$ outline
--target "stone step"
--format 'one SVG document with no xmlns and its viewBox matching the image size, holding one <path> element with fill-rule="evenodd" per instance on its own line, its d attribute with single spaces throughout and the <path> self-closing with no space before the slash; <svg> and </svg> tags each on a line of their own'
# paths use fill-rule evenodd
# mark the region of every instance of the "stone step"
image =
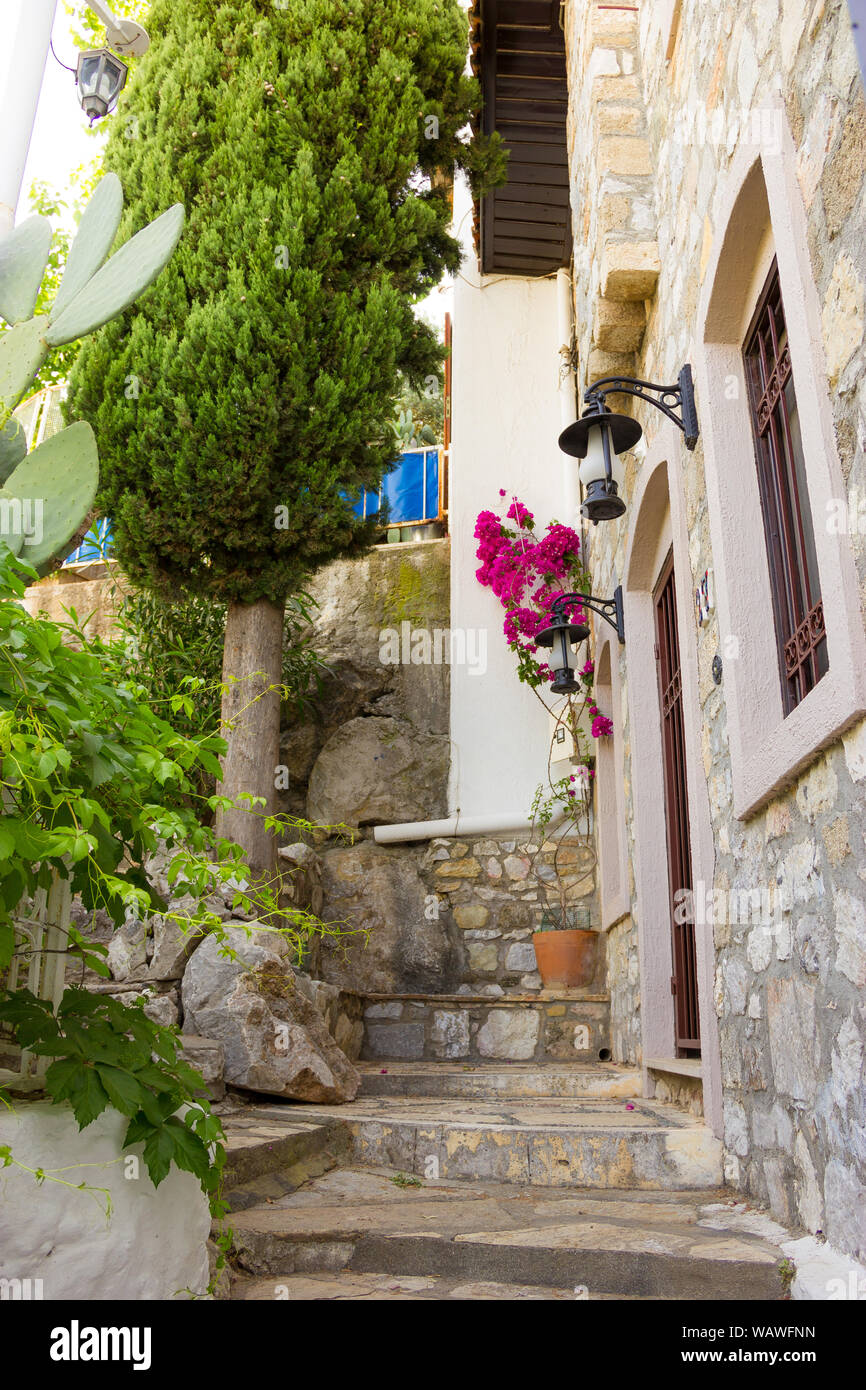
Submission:
<svg viewBox="0 0 866 1390">
<path fill-rule="evenodd" d="M 236 1297 L 292 1297 L 289 1277 L 296 1277 L 296 1297 L 549 1297 L 594 1298 L 600 1295 L 674 1299 L 761 1300 L 781 1298 L 780 1249 L 773 1240 L 756 1233 L 724 1192 L 614 1193 L 602 1190 L 551 1192 L 505 1184 L 412 1183 L 403 1172 L 349 1168 L 331 1172 L 267 1206 L 238 1213 L 232 1220 L 236 1264 L 247 1273 L 272 1282 L 239 1287 Z M 308 1293 L 310 1276 L 320 1276 L 321 1294 Z M 499 1285 L 491 1295 L 466 1289 Z"/>
<path fill-rule="evenodd" d="M 248 1106 L 221 1115 L 226 1141 L 227 1156 L 223 1185 L 230 1207 L 250 1205 L 268 1199 L 273 1193 L 265 1180 L 279 1177 L 280 1191 L 292 1190 L 310 1177 L 335 1165 L 347 1157 L 351 1147 L 348 1132 L 334 1112 L 315 1118 L 298 1117 L 295 1107 L 268 1105 L 264 1107 Z M 249 1200 L 241 1193 L 248 1188 Z"/>
<path fill-rule="evenodd" d="M 477 1064 L 421 1062 L 389 1062 L 386 1066 L 375 1062 L 356 1063 L 362 1077 L 361 1097 L 379 1096 L 475 1098 L 493 1101 L 508 1098 L 634 1098 L 642 1092 L 640 1071 L 605 1064 L 591 1065 L 576 1063 L 475 1063 Z"/>
<path fill-rule="evenodd" d="M 549 1287 L 420 1275 L 399 1275 L 383 1273 L 355 1273 L 346 1269 L 333 1272 L 314 1272 L 304 1275 L 285 1275 L 264 1278 L 238 1277 L 232 1287 L 231 1298 L 238 1301 L 438 1301 L 450 1300 L 513 1301 L 572 1301 L 576 1300 L 657 1301 L 659 1296 L 647 1295 L 644 1300 L 639 1296 L 620 1294 L 586 1293 L 581 1289 L 560 1289 Z"/>
<path fill-rule="evenodd" d="M 396 1167 L 423 1178 L 518 1183 L 541 1187 L 666 1189 L 713 1188 L 722 1183 L 722 1144 L 701 1121 L 671 1106 L 642 1099 L 517 1098 L 492 1101 L 415 1097 L 363 1096 L 339 1108 L 340 1121 L 350 1134 L 353 1162 L 376 1166 Z M 297 1105 L 292 1108 L 295 1117 L 322 1123 L 334 1114 L 309 1105 Z"/>
<path fill-rule="evenodd" d="M 533 994 L 365 995 L 363 1006 L 364 1037 L 360 1056 L 365 1060 L 411 1060 L 486 1062 L 495 1061 L 576 1062 L 591 1063 L 610 1060 L 609 997 L 604 993 L 576 990 L 542 991 Z"/>
</svg>

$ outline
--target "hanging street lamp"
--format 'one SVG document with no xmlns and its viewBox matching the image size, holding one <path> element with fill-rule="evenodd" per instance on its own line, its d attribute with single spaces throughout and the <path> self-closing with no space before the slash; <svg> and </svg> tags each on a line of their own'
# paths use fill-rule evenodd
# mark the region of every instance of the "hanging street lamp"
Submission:
<svg viewBox="0 0 866 1390">
<path fill-rule="evenodd" d="M 549 664 L 554 673 L 554 679 L 550 687 L 551 693 L 558 695 L 570 694 L 581 688 L 575 674 L 577 659 L 572 647 L 589 637 L 589 626 L 583 622 L 576 622 L 567 615 L 567 610 L 577 604 L 590 609 L 606 620 L 615 630 L 621 644 L 625 642 L 622 587 L 618 585 L 611 599 L 602 599 L 576 592 L 560 595 L 551 605 L 552 624 L 533 637 L 535 644 L 551 651 Z"/>
<path fill-rule="evenodd" d="M 84 51 L 79 54 L 76 72 L 77 88 L 81 105 L 91 124 L 113 111 L 128 74 L 128 66 L 108 49 L 104 48 Z"/>
<path fill-rule="evenodd" d="M 687 363 L 680 371 L 677 383 L 672 386 L 663 386 L 628 377 L 613 376 L 600 379 L 589 386 L 584 395 L 586 408 L 581 418 L 566 428 L 559 437 L 559 445 L 563 452 L 582 460 L 578 474 L 586 492 L 580 513 L 594 523 L 618 518 L 627 510 L 623 499 L 624 471 L 618 456 L 634 447 L 643 434 L 640 424 L 630 416 L 614 413 L 607 408 L 606 397 L 612 394 L 629 394 L 655 405 L 684 432 L 686 448 L 694 450 L 699 435 L 691 368 Z"/>
</svg>

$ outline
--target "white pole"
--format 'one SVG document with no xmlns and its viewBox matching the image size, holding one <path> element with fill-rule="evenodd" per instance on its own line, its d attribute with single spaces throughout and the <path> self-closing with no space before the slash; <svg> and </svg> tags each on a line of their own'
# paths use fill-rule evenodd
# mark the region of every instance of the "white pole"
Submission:
<svg viewBox="0 0 866 1390">
<path fill-rule="evenodd" d="M 12 39 L 7 48 L 7 69 L 0 93 L 0 129 L 3 133 L 0 145 L 0 234 L 12 229 L 21 190 L 58 0 L 19 0 L 17 17 L 5 20 Z"/>
</svg>

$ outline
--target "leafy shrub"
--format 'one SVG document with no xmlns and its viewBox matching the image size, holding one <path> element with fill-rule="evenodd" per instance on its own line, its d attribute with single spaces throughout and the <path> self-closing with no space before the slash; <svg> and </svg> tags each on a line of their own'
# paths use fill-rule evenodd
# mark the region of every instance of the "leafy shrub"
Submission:
<svg viewBox="0 0 866 1390">
<path fill-rule="evenodd" d="M 67 879 L 88 912 L 102 907 L 119 926 L 130 913 L 140 917 L 165 907 L 144 873 L 146 858 L 164 843 L 175 852 L 167 875 L 175 893 L 190 892 L 201 906 L 183 923 L 190 931 L 202 926 L 227 942 L 223 923 L 201 903 L 220 883 L 233 885 L 233 906 L 256 912 L 259 925 L 281 930 L 300 949 L 314 932 L 341 934 L 299 909 L 280 909 L 275 890 L 258 889 L 255 904 L 239 885 L 246 877 L 241 849 L 202 824 L 201 812 L 224 802 L 224 797 L 202 798 L 197 788 L 203 775 L 217 776 L 225 744 L 214 731 L 181 732 L 146 703 L 140 683 L 123 679 L 118 664 L 125 650 L 88 639 L 76 622 L 63 625 L 29 615 L 19 602 L 25 589 L 24 568 L 0 545 L 0 765 L 2 769 L 2 814 L 0 818 L 0 979 L 16 952 L 15 918 L 24 903 L 56 878 Z M 220 1126 L 198 1094 L 205 1087 L 201 1076 L 177 1057 L 176 1035 L 150 1022 L 140 1009 L 78 989 L 67 989 L 57 1011 L 27 990 L 0 991 L 0 1021 L 11 1027 L 16 1041 L 38 1055 L 54 1057 L 45 1085 L 55 1101 L 68 1100 L 82 1128 L 110 1104 L 130 1118 L 124 1146 L 144 1141 L 144 1161 L 155 1184 L 162 1180 L 171 1162 L 196 1173 L 213 1196 L 221 1167 Z M 66 955 L 109 978 L 105 947 L 69 924 Z M 171 678 L 166 675 L 167 712 L 196 723 L 187 696 L 169 693 Z M 175 1112 L 189 1106 L 182 1121 Z"/>
</svg>

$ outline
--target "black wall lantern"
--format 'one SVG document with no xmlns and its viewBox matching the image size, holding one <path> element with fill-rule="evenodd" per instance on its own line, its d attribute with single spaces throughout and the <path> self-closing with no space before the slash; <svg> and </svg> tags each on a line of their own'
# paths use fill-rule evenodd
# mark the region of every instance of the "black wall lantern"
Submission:
<svg viewBox="0 0 866 1390">
<path fill-rule="evenodd" d="M 631 417 L 611 412 L 606 405 L 606 395 L 621 393 L 633 395 L 656 406 L 684 432 L 686 448 L 694 450 L 699 435 L 691 368 L 687 363 L 680 372 L 676 386 L 663 386 L 632 378 L 615 376 L 599 379 L 587 388 L 584 397 L 586 408 L 581 418 L 563 431 L 559 438 L 559 446 L 566 453 L 582 460 L 578 476 L 586 491 L 580 513 L 594 523 L 619 517 L 626 509 L 622 496 L 624 471 L 617 455 L 633 448 L 642 435 L 641 425 Z"/>
<path fill-rule="evenodd" d="M 82 108 L 92 124 L 114 110 L 120 93 L 125 84 L 128 72 L 127 65 L 107 48 L 83 51 L 79 56 L 76 71 L 77 88 Z"/>
<path fill-rule="evenodd" d="M 585 640 L 589 635 L 589 627 L 583 623 L 576 623 L 566 616 L 566 608 L 577 602 L 584 608 L 588 608 L 600 615 L 615 629 L 621 644 L 625 642 L 622 588 L 617 586 L 612 599 L 605 600 L 575 592 L 562 595 L 551 604 L 552 625 L 538 633 L 533 639 L 536 644 L 551 651 L 550 665 L 554 672 L 554 679 L 550 687 L 553 694 L 572 694 L 580 688 L 580 682 L 575 678 L 576 658 L 571 646 Z"/>
</svg>

